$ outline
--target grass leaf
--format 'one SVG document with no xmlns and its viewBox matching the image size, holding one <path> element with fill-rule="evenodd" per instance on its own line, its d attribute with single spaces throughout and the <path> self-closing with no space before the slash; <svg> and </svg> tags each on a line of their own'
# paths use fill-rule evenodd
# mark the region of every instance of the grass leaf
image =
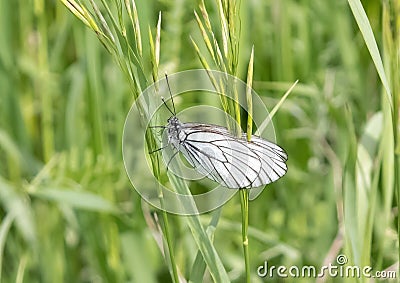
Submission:
<svg viewBox="0 0 400 283">
<path fill-rule="evenodd" d="M 109 201 L 105 199 L 98 195 L 85 191 L 79 191 L 68 189 L 56 188 L 49 188 L 45 189 L 39 190 L 33 194 L 33 196 L 44 199 L 57 202 L 60 205 L 65 205 L 70 206 L 74 208 L 86 210 L 91 211 L 103 212 L 108 213 L 117 213 L 118 209 Z"/>
<path fill-rule="evenodd" d="M 375 39 L 372 29 L 367 16 L 362 5 L 360 0 L 348 0 L 352 12 L 361 32 L 377 71 L 380 78 L 385 89 L 389 103 L 393 108 L 392 96 L 391 91 L 388 80 L 386 76 L 379 50 L 377 45 Z"/>
</svg>

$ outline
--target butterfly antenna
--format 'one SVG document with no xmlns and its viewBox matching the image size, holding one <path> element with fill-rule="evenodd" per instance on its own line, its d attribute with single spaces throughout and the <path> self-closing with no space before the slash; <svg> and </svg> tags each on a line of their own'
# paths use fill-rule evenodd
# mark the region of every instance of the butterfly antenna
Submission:
<svg viewBox="0 0 400 283">
<path fill-rule="evenodd" d="M 171 89 L 170 87 L 167 73 L 165 73 L 165 76 L 168 88 L 172 103 L 174 112 L 173 114 L 176 115 L 176 111 L 173 98 L 172 95 Z"/>
<path fill-rule="evenodd" d="M 167 105 L 165 100 L 164 97 L 161 97 L 161 99 L 164 104 L 170 113 L 174 116 L 177 114 L 173 113 L 176 111 L 173 112 L 168 105 Z"/>
</svg>

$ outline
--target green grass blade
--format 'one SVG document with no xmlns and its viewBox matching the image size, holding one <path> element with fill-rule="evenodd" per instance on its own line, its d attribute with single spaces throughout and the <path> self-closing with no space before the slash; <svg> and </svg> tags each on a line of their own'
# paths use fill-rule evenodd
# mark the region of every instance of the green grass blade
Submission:
<svg viewBox="0 0 400 283">
<path fill-rule="evenodd" d="M 206 269 L 207 266 L 201 253 L 199 249 L 196 255 L 191 271 L 190 276 L 190 281 L 194 283 L 199 283 L 203 282 L 203 280 Z M 219 222 L 222 210 L 222 208 L 217 208 L 216 210 L 212 212 L 212 216 L 210 221 L 207 225 L 206 232 L 211 242 L 213 242 L 214 236 L 218 222 Z"/>
<path fill-rule="evenodd" d="M 202 255 L 210 273 L 215 282 L 229 282 L 229 277 L 219 256 L 212 242 L 208 236 L 201 223 L 199 215 L 194 215 L 185 217 L 186 222 L 189 227 L 196 244 Z M 185 182 L 181 180 L 174 176 L 170 175 L 170 180 L 177 192 L 183 194 L 187 195 L 191 195 L 191 193 Z M 191 206 L 195 205 L 194 200 L 193 203 L 188 203 L 186 202 L 182 204 L 186 206 Z M 190 211 L 194 211 L 195 208 L 191 208 Z"/>
<path fill-rule="evenodd" d="M 379 163 L 376 164 L 376 158 L 379 141 L 381 137 L 383 122 L 383 117 L 382 113 L 378 112 L 368 121 L 363 134 L 357 148 L 356 186 L 356 191 L 357 201 L 355 205 L 357 208 L 357 219 L 359 234 L 364 240 L 358 239 L 357 242 L 361 242 L 362 248 L 361 258 L 360 261 L 363 266 L 371 265 L 370 259 L 372 232 L 374 215 L 377 199 L 377 179 L 377 172 L 379 172 Z"/>
<path fill-rule="evenodd" d="M 372 59 L 374 63 L 379 76 L 385 89 L 389 103 L 393 107 L 392 95 L 388 80 L 386 76 L 382 60 L 379 51 L 370 23 L 360 0 L 348 0 L 352 12 L 361 32 Z"/>
<path fill-rule="evenodd" d="M 13 221 L 14 221 L 15 217 L 15 214 L 16 213 L 12 212 L 7 214 L 6 215 L 2 220 L 0 226 L 0 282 L 2 282 L 2 269 L 3 263 L 4 247 L 6 242 L 7 236 Z"/>
<path fill-rule="evenodd" d="M 84 210 L 101 212 L 108 213 L 117 213 L 118 209 L 109 201 L 95 194 L 85 191 L 77 191 L 69 189 L 55 188 L 49 188 L 47 189 L 39 190 L 31 195 L 32 196 L 56 202 L 60 205 L 66 205 L 75 208 Z"/>
<path fill-rule="evenodd" d="M 252 49 L 249 63 L 247 77 L 246 90 L 247 110 L 248 114 L 247 121 L 247 129 L 246 134 L 247 132 L 247 140 L 250 141 L 252 134 L 252 126 L 253 122 L 252 118 L 253 114 L 252 91 L 253 76 L 254 56 L 254 47 L 253 45 Z"/>
<path fill-rule="evenodd" d="M 349 150 L 344 169 L 342 187 L 343 185 L 344 211 L 344 222 L 346 234 L 345 233 L 346 239 L 349 244 L 351 262 L 360 266 L 361 250 L 361 242 L 359 242 L 360 236 L 358 227 L 359 227 L 357 215 L 357 208 L 355 204 L 357 203 L 356 182 L 356 172 L 355 172 L 357 165 L 357 142 L 355 134 L 354 123 L 352 117 L 352 113 L 347 106 L 345 111 L 349 141 Z"/>
<path fill-rule="evenodd" d="M 286 92 L 279 101 L 274 107 L 267 117 L 261 124 L 257 130 L 255 134 L 258 135 L 260 135 L 265 129 L 279 109 L 284 102 L 292 91 L 298 82 L 298 80 L 292 84 L 292 85 Z"/>
<path fill-rule="evenodd" d="M 0 201 L 5 209 L 9 214 L 15 214 L 15 220 L 18 230 L 26 241 L 31 244 L 35 243 L 36 232 L 34 224 L 32 212 L 30 207 L 26 201 L 24 200 L 24 196 L 18 193 L 16 188 L 9 183 L 0 176 Z"/>
</svg>

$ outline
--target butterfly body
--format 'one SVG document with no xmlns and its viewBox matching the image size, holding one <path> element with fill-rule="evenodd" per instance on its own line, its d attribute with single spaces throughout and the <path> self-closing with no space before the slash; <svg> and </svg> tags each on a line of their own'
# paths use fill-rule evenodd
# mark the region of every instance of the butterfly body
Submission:
<svg viewBox="0 0 400 283">
<path fill-rule="evenodd" d="M 184 132 L 182 131 L 183 123 L 179 121 L 179 119 L 175 116 L 173 116 L 168 119 L 167 132 L 168 130 L 168 142 L 174 146 L 174 148 L 178 149 L 179 151 L 179 147 L 180 141 L 184 139 Z"/>
<path fill-rule="evenodd" d="M 168 119 L 168 123 L 166 127 L 168 139 L 168 143 L 172 145 L 176 150 L 182 153 L 187 161 L 193 166 L 195 170 L 212 180 L 217 182 L 223 186 L 234 189 L 260 187 L 275 181 L 284 175 L 287 170 L 286 159 L 287 161 L 287 155 L 281 147 L 254 134 L 249 142 L 245 133 L 240 137 L 234 136 L 227 128 L 212 124 L 196 123 L 183 123 L 174 115 Z"/>
</svg>

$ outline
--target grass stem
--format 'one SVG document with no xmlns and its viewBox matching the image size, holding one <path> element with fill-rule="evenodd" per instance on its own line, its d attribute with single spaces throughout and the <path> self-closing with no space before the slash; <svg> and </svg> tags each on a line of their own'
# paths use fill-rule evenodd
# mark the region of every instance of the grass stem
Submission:
<svg viewBox="0 0 400 283">
<path fill-rule="evenodd" d="M 169 258 L 171 266 L 172 274 L 171 273 L 174 283 L 179 283 L 179 278 L 173 250 L 172 243 L 172 237 L 169 226 L 168 217 L 167 213 L 164 209 L 162 212 L 163 222 L 163 227 L 165 238 L 167 243 Z M 163 200 L 162 196 L 160 199 Z"/>
<path fill-rule="evenodd" d="M 250 283 L 250 267 L 249 252 L 248 231 L 249 208 L 249 190 L 247 189 L 241 189 L 239 190 L 240 194 L 241 205 L 242 217 L 242 242 L 244 255 L 245 263 L 246 283 Z"/>
</svg>

